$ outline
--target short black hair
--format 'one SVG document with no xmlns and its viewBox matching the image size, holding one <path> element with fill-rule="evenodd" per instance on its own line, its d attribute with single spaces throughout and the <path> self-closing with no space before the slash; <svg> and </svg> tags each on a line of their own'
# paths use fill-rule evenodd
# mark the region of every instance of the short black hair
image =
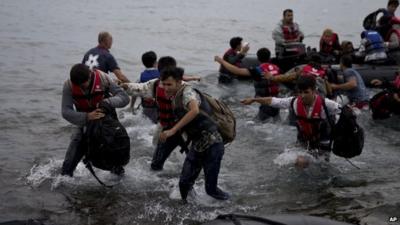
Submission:
<svg viewBox="0 0 400 225">
<path fill-rule="evenodd" d="M 179 67 L 168 67 L 164 69 L 163 69 L 160 76 L 161 81 L 163 81 L 169 78 L 170 77 L 172 77 L 174 80 L 179 81 L 183 79 L 184 69 Z"/>
<path fill-rule="evenodd" d="M 261 63 L 265 63 L 269 61 L 270 59 L 271 54 L 268 48 L 260 48 L 257 52 L 257 58 Z"/>
<path fill-rule="evenodd" d="M 340 62 L 342 65 L 348 68 L 352 68 L 352 57 L 349 55 L 345 55 L 341 57 Z"/>
<path fill-rule="evenodd" d="M 142 56 L 142 62 L 146 68 L 150 68 L 153 67 L 157 60 L 157 56 L 155 52 L 153 51 L 147 51 L 149 52 L 145 52 Z"/>
<path fill-rule="evenodd" d="M 72 83 L 76 85 L 80 85 L 88 81 L 90 77 L 91 72 L 89 68 L 89 67 L 84 64 L 80 63 L 73 65 L 70 71 L 70 79 Z"/>
<path fill-rule="evenodd" d="M 289 13 L 287 12 L 293 13 L 293 10 L 291 9 L 285 9 L 283 12 L 283 16 L 287 15 L 285 14 L 287 13 Z"/>
<path fill-rule="evenodd" d="M 230 42 L 230 46 L 232 49 L 236 49 L 241 43 L 243 39 L 242 37 L 233 37 L 233 39 L 232 37 L 230 41 L 229 44 Z"/>
<path fill-rule="evenodd" d="M 398 6 L 399 6 L 399 1 L 397 0 L 389 0 L 387 6 L 393 5 Z"/>
<path fill-rule="evenodd" d="M 168 67 L 176 67 L 177 65 L 177 63 L 175 59 L 171 56 L 165 56 L 161 57 L 158 61 L 158 69 L 160 72 L 164 69 Z"/>
<path fill-rule="evenodd" d="M 297 89 L 300 90 L 305 90 L 310 89 L 315 90 L 316 88 L 316 80 L 314 76 L 312 75 L 303 75 L 299 77 L 296 83 L 297 85 Z"/>
</svg>

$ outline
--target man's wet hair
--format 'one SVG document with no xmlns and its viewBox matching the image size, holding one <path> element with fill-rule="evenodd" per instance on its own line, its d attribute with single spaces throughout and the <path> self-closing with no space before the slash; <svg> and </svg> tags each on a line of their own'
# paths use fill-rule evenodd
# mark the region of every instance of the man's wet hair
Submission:
<svg viewBox="0 0 400 225">
<path fill-rule="evenodd" d="M 231 38 L 230 42 L 230 46 L 232 49 L 236 49 L 241 43 L 243 39 L 242 37 L 234 37 L 232 38 Z"/>
<path fill-rule="evenodd" d="M 174 80 L 179 81 L 183 79 L 184 69 L 179 67 L 168 67 L 164 69 L 163 69 L 160 76 L 161 81 L 163 81 L 169 78 L 170 77 L 172 77 Z"/>
<path fill-rule="evenodd" d="M 173 57 L 169 56 L 165 56 L 161 57 L 158 61 L 158 65 L 157 67 L 160 72 L 161 73 L 163 69 L 167 68 L 168 67 L 175 67 L 177 66 L 177 62 L 176 61 Z"/>
<path fill-rule="evenodd" d="M 290 12 L 291 13 L 293 13 L 293 10 L 291 9 L 285 9 L 283 12 L 283 16 L 287 15 L 286 14 Z"/>
<path fill-rule="evenodd" d="M 153 51 L 147 51 L 149 52 L 145 52 L 142 56 L 142 62 L 146 68 L 152 68 L 156 62 L 157 60 L 157 56 L 155 52 Z"/>
<path fill-rule="evenodd" d="M 100 32 L 98 36 L 98 42 L 99 44 L 103 42 L 109 37 L 111 37 L 111 34 L 109 32 L 103 31 L 104 32 Z"/>
<path fill-rule="evenodd" d="M 349 55 L 345 55 L 340 58 L 340 63 L 344 66 L 348 68 L 352 68 L 352 57 Z"/>
<path fill-rule="evenodd" d="M 269 61 L 270 59 L 271 54 L 268 48 L 260 48 L 257 52 L 257 58 L 261 63 L 265 63 Z"/>
<path fill-rule="evenodd" d="M 304 76 L 300 76 L 296 83 L 298 91 L 299 90 L 303 90 L 303 91 L 308 89 L 315 90 L 316 88 L 316 80 L 314 76 L 312 75 L 302 75 Z"/>
<path fill-rule="evenodd" d="M 84 64 L 78 63 L 80 64 L 76 64 L 73 66 L 72 67 L 70 71 L 70 79 L 72 83 L 76 85 L 80 85 L 88 81 L 90 77 L 91 72 L 89 68 Z"/>
</svg>

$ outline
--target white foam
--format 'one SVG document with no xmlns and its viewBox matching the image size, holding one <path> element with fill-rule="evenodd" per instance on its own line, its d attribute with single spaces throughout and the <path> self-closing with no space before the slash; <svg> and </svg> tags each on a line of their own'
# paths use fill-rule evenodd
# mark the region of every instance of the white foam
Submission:
<svg viewBox="0 0 400 225">
<path fill-rule="evenodd" d="M 280 154 L 272 161 L 276 164 L 280 166 L 283 166 L 291 164 L 295 164 L 296 160 L 299 156 L 303 156 L 310 160 L 310 162 L 315 161 L 315 159 L 301 148 L 292 147 L 288 147 L 286 148 L 285 148 L 283 153 Z"/>
</svg>

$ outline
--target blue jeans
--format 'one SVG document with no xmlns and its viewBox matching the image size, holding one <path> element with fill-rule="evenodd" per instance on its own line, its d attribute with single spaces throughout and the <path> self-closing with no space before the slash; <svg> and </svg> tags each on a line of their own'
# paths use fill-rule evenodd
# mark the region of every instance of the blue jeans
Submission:
<svg viewBox="0 0 400 225">
<path fill-rule="evenodd" d="M 180 178 L 179 184 L 181 195 L 184 200 L 187 198 L 188 193 L 192 188 L 203 167 L 205 178 L 205 189 L 208 195 L 214 195 L 219 192 L 218 185 L 218 177 L 220 169 L 221 163 L 224 153 L 224 147 L 223 143 L 215 143 L 203 152 L 198 152 L 191 149 L 186 156 Z"/>
</svg>

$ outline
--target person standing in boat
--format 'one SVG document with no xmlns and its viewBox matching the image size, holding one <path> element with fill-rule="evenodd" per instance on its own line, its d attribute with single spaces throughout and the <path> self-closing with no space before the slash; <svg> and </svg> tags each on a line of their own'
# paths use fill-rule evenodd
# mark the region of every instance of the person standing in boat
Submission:
<svg viewBox="0 0 400 225">
<path fill-rule="evenodd" d="M 385 46 L 387 47 L 388 51 L 388 56 L 390 60 L 394 62 L 398 65 L 400 65 L 400 19 L 397 17 L 393 17 L 390 22 L 391 24 L 391 28 L 388 33 L 385 39 Z"/>
<path fill-rule="evenodd" d="M 306 76 L 300 76 L 297 82 L 298 96 L 285 98 L 265 97 L 247 98 L 241 101 L 242 104 L 249 105 L 256 102 L 260 104 L 283 109 L 289 109 L 291 114 L 295 115 L 295 119 L 298 130 L 298 134 L 297 137 L 298 143 L 306 149 L 309 154 L 318 159 L 329 161 L 330 153 L 330 135 L 331 129 L 329 123 L 328 116 L 335 122 L 336 115 L 340 114 L 339 104 L 329 99 L 325 99 L 316 92 L 316 80 L 314 76 L 308 75 Z M 296 166 L 300 168 L 306 168 L 309 164 L 309 159 L 304 156 L 299 156 L 296 160 Z"/>
<path fill-rule="evenodd" d="M 348 99 L 350 104 L 355 107 L 361 109 L 367 109 L 368 107 L 369 98 L 367 90 L 363 80 L 360 74 L 356 70 L 352 68 L 352 57 L 347 55 L 340 58 L 340 67 L 343 72 L 344 78 L 344 83 L 338 84 L 331 83 L 330 88 L 334 91 L 338 91 L 344 94 Z"/>
<path fill-rule="evenodd" d="M 109 50 L 110 50 L 113 42 L 113 38 L 109 32 L 100 32 L 98 36 L 98 45 L 90 50 L 85 54 L 83 58 L 82 63 L 86 65 L 91 69 L 98 69 L 106 73 L 113 72 L 120 82 L 129 82 L 129 80 L 122 72 L 118 65 L 116 60 Z"/>
<path fill-rule="evenodd" d="M 236 66 L 241 67 L 242 65 L 242 60 L 246 55 L 249 49 L 249 47 L 248 43 L 242 44 L 243 38 L 241 37 L 232 37 L 230 41 L 230 49 L 229 49 L 224 53 L 223 58 L 226 61 Z M 238 75 L 228 70 L 222 65 L 221 64 L 219 71 L 219 82 L 222 83 L 229 83 Z"/>
<path fill-rule="evenodd" d="M 272 37 L 275 42 L 275 46 L 276 56 L 280 55 L 283 51 L 284 46 L 283 45 L 287 43 L 302 42 L 303 38 L 304 40 L 304 35 L 298 23 L 294 22 L 294 18 L 293 11 L 292 9 L 285 9 L 283 12 L 283 18 L 277 25 L 275 29 L 274 29 L 272 33 Z"/>
</svg>

